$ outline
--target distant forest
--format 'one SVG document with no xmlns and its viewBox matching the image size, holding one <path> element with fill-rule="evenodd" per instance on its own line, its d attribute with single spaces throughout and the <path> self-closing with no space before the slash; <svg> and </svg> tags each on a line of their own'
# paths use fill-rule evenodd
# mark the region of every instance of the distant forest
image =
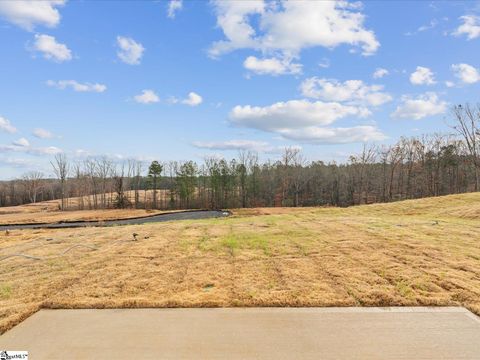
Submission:
<svg viewBox="0 0 480 360">
<path fill-rule="evenodd" d="M 49 200 L 59 199 L 59 210 L 120 208 L 161 209 L 230 208 L 286 206 L 345 206 L 480 191 L 480 105 L 472 106 L 454 106 L 451 110 L 454 134 L 437 134 L 401 139 L 396 144 L 389 146 L 365 145 L 360 153 L 350 156 L 346 163 L 341 164 L 318 161 L 307 162 L 299 149 L 286 147 L 280 161 L 260 163 L 255 152 L 240 151 L 236 159 L 229 161 L 212 157 L 199 164 L 192 161 L 153 162 L 147 166 L 136 160 L 129 160 L 119 163 L 106 158 L 92 158 L 79 162 L 72 162 L 63 154 L 58 154 L 52 161 L 52 167 L 57 179 L 45 179 L 41 172 L 28 172 L 20 179 L 0 182 L 0 206 L 10 206 Z"/>
</svg>

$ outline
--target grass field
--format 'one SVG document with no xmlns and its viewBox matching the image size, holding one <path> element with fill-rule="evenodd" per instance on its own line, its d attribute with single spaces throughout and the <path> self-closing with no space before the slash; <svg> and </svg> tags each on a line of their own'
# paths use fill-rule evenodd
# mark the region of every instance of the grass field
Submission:
<svg viewBox="0 0 480 360">
<path fill-rule="evenodd" d="M 406 305 L 463 305 L 480 316 L 480 193 L 344 208 L 281 208 L 236 210 L 231 218 L 98 228 L 31 230 L 15 230 L 0 237 L 0 332 L 7 330 L 40 308 L 186 307 L 227 306 L 383 306 Z M 19 256 L 5 257 L 12 254 L 30 255 L 36 259 Z M 133 241 L 132 233 L 137 233 L 138 241 Z"/>
</svg>

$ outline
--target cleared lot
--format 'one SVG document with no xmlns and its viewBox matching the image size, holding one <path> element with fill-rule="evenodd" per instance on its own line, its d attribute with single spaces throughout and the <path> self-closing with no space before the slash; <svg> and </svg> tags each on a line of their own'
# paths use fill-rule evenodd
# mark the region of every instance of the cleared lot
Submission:
<svg viewBox="0 0 480 360">
<path fill-rule="evenodd" d="M 461 305 L 480 315 L 480 193 L 347 208 L 257 209 L 234 211 L 234 216 L 223 219 L 194 220 L 102 228 L 16 230 L 0 238 L 0 297 L 0 330 L 5 331 L 41 308 L 127 308 L 152 307 L 296 306 L 378 306 Z M 21 256 L 5 257 L 14 254 L 28 255 L 39 260 Z"/>
</svg>

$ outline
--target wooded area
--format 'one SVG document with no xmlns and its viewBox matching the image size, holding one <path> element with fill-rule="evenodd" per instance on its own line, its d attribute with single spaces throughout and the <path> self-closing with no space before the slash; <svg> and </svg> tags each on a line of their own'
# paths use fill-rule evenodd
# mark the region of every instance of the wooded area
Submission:
<svg viewBox="0 0 480 360">
<path fill-rule="evenodd" d="M 57 179 L 46 179 L 40 172 L 29 172 L 20 179 L 0 182 L 0 206 L 11 206 L 61 198 L 59 208 L 65 210 L 119 208 L 175 209 L 260 207 L 269 206 L 346 206 L 369 203 L 392 201 L 477 191 L 480 187 L 480 105 L 472 106 L 455 106 L 452 110 L 455 134 L 437 134 L 401 139 L 392 146 L 365 145 L 360 153 L 351 156 L 346 164 L 326 163 L 319 161 L 307 162 L 299 149 L 286 147 L 280 161 L 260 163 L 256 153 L 240 151 L 236 159 L 229 161 L 213 157 L 207 158 L 201 164 L 191 161 L 152 162 L 148 167 L 135 159 L 117 163 L 105 157 L 88 159 L 80 162 L 70 162 L 64 154 L 58 154 L 52 162 L 52 167 Z M 68 203 L 67 198 L 76 198 L 77 202 Z"/>
</svg>

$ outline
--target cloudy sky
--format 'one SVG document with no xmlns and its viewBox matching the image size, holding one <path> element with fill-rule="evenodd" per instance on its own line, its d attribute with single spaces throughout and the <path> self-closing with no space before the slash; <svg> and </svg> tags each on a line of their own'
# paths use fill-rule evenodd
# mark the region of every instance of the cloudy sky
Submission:
<svg viewBox="0 0 480 360">
<path fill-rule="evenodd" d="M 0 1 L 0 34 L 2 50 L 0 60 L 0 179 L 12 178 L 30 170 L 50 171 L 49 162 L 55 153 L 64 152 L 73 160 L 102 155 L 120 159 L 199 160 L 210 155 L 235 156 L 240 149 L 258 151 L 262 159 L 275 159 L 284 146 L 300 146 L 310 160 L 346 160 L 346 155 L 359 150 L 364 142 L 392 143 L 402 136 L 412 136 L 435 132 L 449 132 L 449 109 L 453 104 L 480 101 L 480 2 L 378 1 L 365 2 L 291 1 L 103 1 Z"/>
</svg>

